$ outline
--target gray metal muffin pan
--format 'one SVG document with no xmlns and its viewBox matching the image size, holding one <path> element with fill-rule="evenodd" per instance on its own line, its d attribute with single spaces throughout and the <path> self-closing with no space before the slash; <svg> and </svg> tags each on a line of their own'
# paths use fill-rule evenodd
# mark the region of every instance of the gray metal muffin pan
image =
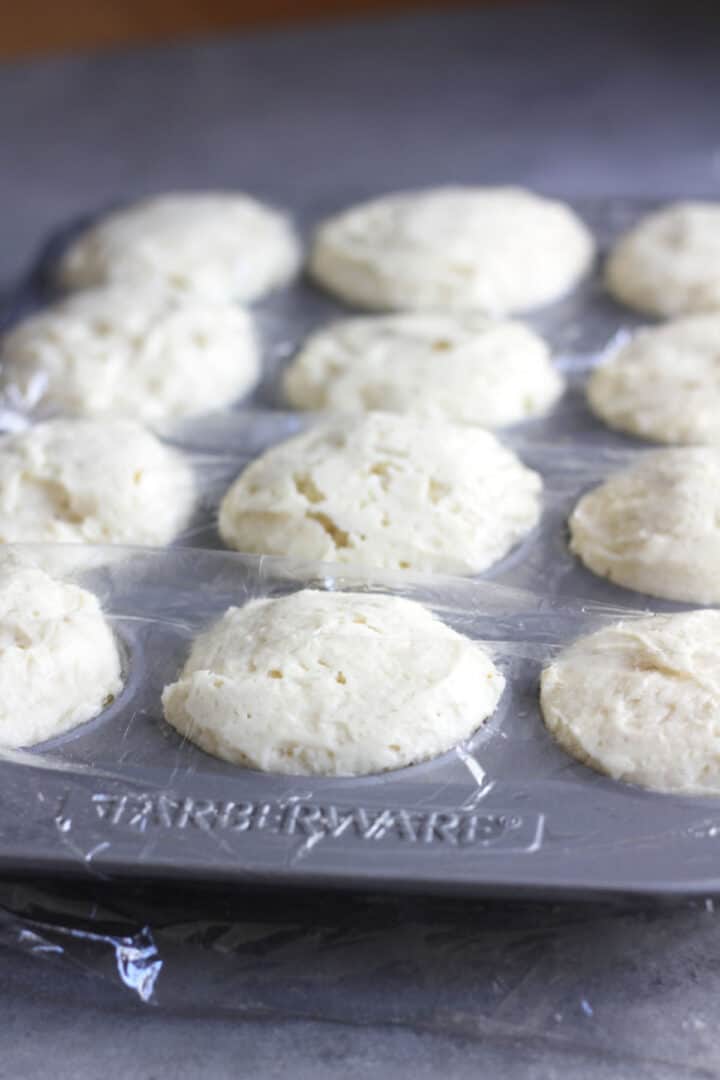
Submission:
<svg viewBox="0 0 720 1080">
<path fill-rule="evenodd" d="M 565 519 L 578 494 L 639 452 L 639 444 L 609 432 L 589 415 L 581 388 L 586 370 L 616 336 L 639 322 L 603 294 L 597 274 L 574 295 L 528 320 L 548 336 L 569 379 L 568 393 L 551 416 L 504 432 L 503 439 L 546 479 L 546 510 L 535 533 L 480 580 L 353 571 L 347 568 L 219 551 L 212 515 L 220 494 L 246 460 L 311 420 L 278 410 L 278 371 L 307 330 L 343 310 L 304 282 L 258 307 L 267 353 L 267 377 L 249 408 L 171 426 L 164 435 L 191 455 L 203 480 L 204 502 L 193 525 L 171 550 L 93 549 L 83 571 L 79 548 L 28 546 L 18 550 L 22 558 L 72 575 L 97 592 L 124 647 L 127 681 L 124 691 L 103 715 L 41 748 L 3 754 L 0 870 L 205 881 L 244 887 L 278 885 L 408 890 L 474 895 L 597 896 L 605 894 L 705 894 L 720 890 L 720 801 L 655 794 L 608 779 L 575 762 L 554 743 L 542 724 L 537 701 L 539 671 L 563 644 L 610 621 L 645 611 L 683 608 L 611 586 L 584 570 L 567 551 Z M 459 630 L 487 644 L 509 680 L 497 713 L 468 743 L 430 762 L 368 778 L 330 779 L 265 775 L 217 761 L 184 741 L 163 722 L 159 693 L 176 676 L 193 636 L 229 606 L 258 595 L 276 595 L 304 586 L 393 591 L 421 600 Z M 614 202 L 580 206 L 604 244 L 649 205 Z M 9 319 L 46 299 L 46 269 L 62 238 L 55 240 L 14 301 Z"/>
</svg>

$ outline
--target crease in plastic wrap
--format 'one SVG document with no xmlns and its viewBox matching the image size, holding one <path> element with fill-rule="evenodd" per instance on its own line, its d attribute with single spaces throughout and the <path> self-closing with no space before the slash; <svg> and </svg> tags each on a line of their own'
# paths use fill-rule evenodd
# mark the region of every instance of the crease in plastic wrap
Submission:
<svg viewBox="0 0 720 1080">
<path fill-rule="evenodd" d="M 475 1041 L 486 1049 L 521 1044 L 538 1067 L 552 1060 L 590 1076 L 692 1077 L 707 1080 L 716 1075 L 716 1033 L 720 1007 L 715 989 L 720 951 L 715 903 L 711 898 L 641 909 L 635 902 L 577 905 L 318 894 L 254 895 L 238 891 L 205 894 L 192 890 L 102 887 L 97 891 L 52 883 L 0 886 L 0 942 L 39 958 L 51 972 L 66 967 L 87 974 L 86 995 L 99 980 L 115 988 L 115 1008 L 139 1002 L 190 1017 L 327 1020 L 350 1024 L 391 1026 Z"/>
<path fill-rule="evenodd" d="M 720 814 L 713 799 L 667 797 L 613 782 L 575 762 L 551 740 L 538 715 L 537 680 L 541 666 L 574 637 L 645 609 L 673 611 L 683 606 L 641 597 L 591 575 L 567 551 L 566 518 L 580 494 L 647 448 L 602 427 L 584 404 L 583 386 L 589 367 L 639 321 L 604 297 L 596 276 L 575 295 L 530 319 L 549 340 L 568 379 L 568 392 L 550 416 L 498 433 L 545 483 L 543 516 L 535 532 L 479 580 L 371 573 L 221 551 L 215 520 L 219 497 L 248 460 L 315 419 L 281 411 L 278 374 L 308 330 L 344 311 L 305 283 L 258 306 L 267 371 L 258 392 L 240 408 L 215 417 L 163 425 L 159 433 L 192 462 L 203 493 L 195 517 L 173 547 L 164 551 L 23 546 L 13 556 L 74 578 L 97 593 L 125 650 L 127 686 L 110 709 L 79 729 L 32 751 L 6 753 L 1 762 L 5 832 L 0 857 L 4 877 L 44 876 L 45 885 L 20 880 L 0 886 L 0 933 L 4 944 L 113 979 L 147 1003 L 405 1024 L 478 1036 L 528 1034 L 563 1045 L 594 1045 L 602 1023 L 617 1034 L 618 1052 L 645 1062 L 641 1023 L 628 1026 L 610 991 L 615 964 L 649 964 L 658 934 L 669 951 L 683 952 L 671 929 L 701 915 L 709 927 L 703 966 L 714 952 L 712 893 L 719 889 Z M 229 606 L 258 595 L 276 595 L 305 586 L 389 590 L 421 600 L 457 629 L 488 645 L 509 682 L 496 714 L 470 741 L 434 761 L 380 776 L 350 779 L 265 776 L 206 757 L 164 724 L 159 706 L 161 687 L 176 676 L 194 634 Z M 477 897 L 583 898 L 690 894 L 699 898 L 688 905 L 642 914 L 630 903 L 570 910 L 515 900 L 494 902 Z M 581 207 L 603 244 L 649 206 L 616 201 Z M 47 267 L 67 237 L 58 237 L 7 309 L 7 324 L 48 298 Z M 597 972 L 597 983 L 578 988 L 567 973 L 576 959 Z M 37 418 L 8 407 L 0 420 L 8 431 Z M 443 893 L 464 895 L 465 901 L 428 897 Z M 533 1016 L 522 1014 L 535 988 Z M 548 1000 L 537 1008 L 539 987 Z"/>
<path fill-rule="evenodd" d="M 6 830 L 0 856 L 6 866 L 73 872 L 100 878 L 114 875 L 259 885 L 386 887 L 435 892 L 595 895 L 628 892 L 698 892 L 717 880 L 712 855 L 717 844 L 716 801 L 707 797 L 669 797 L 613 781 L 574 761 L 551 737 L 539 716 L 539 673 L 569 642 L 620 619 L 632 620 L 642 613 L 627 607 L 512 587 L 507 582 L 368 571 L 207 549 L 158 549 L 68 545 L 15 545 L 6 549 L 5 559 L 49 570 L 55 577 L 74 580 L 98 595 L 124 656 L 124 688 L 98 717 L 29 751 L 4 751 L 0 757 Z M 208 756 L 164 723 L 161 690 L 176 679 L 195 636 L 231 607 L 258 597 L 279 597 L 302 588 L 399 594 L 424 604 L 454 629 L 486 647 L 507 682 L 495 712 L 468 741 L 432 760 L 381 774 L 346 778 L 265 774 Z M 550 580 L 542 564 L 532 571 Z"/>
</svg>

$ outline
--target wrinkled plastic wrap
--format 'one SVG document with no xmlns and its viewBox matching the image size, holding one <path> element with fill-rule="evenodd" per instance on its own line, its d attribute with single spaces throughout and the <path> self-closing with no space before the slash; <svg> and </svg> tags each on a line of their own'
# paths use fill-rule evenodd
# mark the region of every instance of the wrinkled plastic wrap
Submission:
<svg viewBox="0 0 720 1080">
<path fill-rule="evenodd" d="M 509 554 L 488 568 L 478 580 L 493 581 L 545 594 L 614 603 L 620 606 L 661 608 L 664 602 L 635 594 L 596 577 L 584 569 L 570 553 L 566 543 L 567 519 L 580 496 L 616 471 L 631 466 L 650 451 L 618 436 L 617 445 L 607 446 L 574 442 L 571 449 L 563 437 L 552 444 L 519 427 L 499 437 L 525 464 L 541 475 L 543 483 L 541 521 Z M 196 503 L 190 520 L 174 541 L 173 547 L 225 549 L 216 524 L 221 499 L 244 468 L 266 450 L 310 427 L 317 416 L 261 409 L 246 412 L 239 411 L 166 426 L 157 434 L 191 465 Z M 400 586 L 408 578 L 400 576 Z M 86 562 L 90 557 L 89 551 L 83 557 Z"/>
<path fill-rule="evenodd" d="M 112 707 L 85 726 L 33 751 L 6 754 L 0 763 L 6 826 L 0 848 L 0 867 L 8 875 L 43 874 L 46 885 L 3 885 L 1 925 L 3 942 L 122 980 L 142 1001 L 265 1012 L 419 1024 L 451 1030 L 512 1034 L 525 983 L 549 978 L 558 941 L 572 950 L 573 930 L 558 907 L 475 904 L 469 917 L 456 901 L 421 899 L 430 894 L 559 898 L 649 894 L 705 896 L 718 888 L 720 817 L 714 800 L 660 796 L 613 782 L 573 762 L 544 731 L 537 704 L 538 671 L 564 643 L 635 610 L 680 608 L 613 587 L 582 568 L 568 553 L 565 520 L 579 494 L 644 451 L 639 444 L 605 429 L 587 410 L 582 390 L 586 372 L 601 353 L 640 321 L 604 296 L 596 276 L 572 296 L 529 320 L 549 339 L 569 380 L 568 393 L 549 417 L 515 427 L 500 436 L 545 480 L 544 512 L 540 525 L 519 547 L 479 580 L 356 572 L 220 551 L 214 516 L 221 495 L 247 461 L 314 419 L 281 411 L 278 374 L 307 331 L 344 310 L 304 282 L 258 306 L 267 374 L 251 401 L 220 416 L 164 425 L 159 433 L 192 460 L 203 495 L 191 526 L 168 551 L 51 549 L 25 546 L 20 557 L 74 577 L 98 594 L 125 649 L 127 685 Z M 509 682 L 497 712 L 470 742 L 431 762 L 381 776 L 343 780 L 265 776 L 206 757 L 164 724 L 159 703 L 161 688 L 176 677 L 193 635 L 230 605 L 258 595 L 275 595 L 305 586 L 399 590 L 430 605 L 454 627 L 487 644 Z M 389 1017 L 375 990 L 425 977 L 440 966 L 438 1001 L 427 1015 L 409 994 Z M 5 315 L 8 323 L 48 298 L 48 268 L 67 235 L 55 239 Z M 615 202 L 580 207 L 604 243 L 649 206 Z M 587 1020 L 596 1008 L 591 996 L 568 1003 L 551 994 L 548 1016 L 536 1017 L 538 1027 Z M 479 970 L 496 972 L 488 985 L 459 983 L 452 956 L 472 950 Z M 41 400 L 28 412 L 6 399 L 1 424 L 10 431 L 42 415 Z M 617 919 L 636 919 L 629 909 L 586 909 L 610 939 Z M 214 892 L 191 893 L 200 882 Z"/>
<path fill-rule="evenodd" d="M 262 347 L 263 375 L 257 389 L 238 408 L 282 408 L 284 404 L 281 383 L 281 372 L 308 333 L 331 320 L 359 313 L 312 286 L 309 281 L 302 277 L 290 288 L 281 290 L 252 307 Z M 604 290 L 597 269 L 572 294 L 523 318 L 550 342 L 561 368 L 570 373 L 583 372 L 608 345 L 646 320 L 616 303 Z M 7 327 L 59 296 L 53 280 L 54 267 L 63 248 L 92 222 L 92 216 L 67 226 L 51 237 L 38 256 L 31 271 L 0 312 L 0 330 Z M 594 231 L 602 252 L 616 235 L 658 204 L 652 201 L 615 199 L 578 201 L 577 209 Z M 605 436 L 604 429 L 581 408 L 581 396 L 573 392 L 549 418 L 521 425 L 524 432 L 538 438 Z M 39 383 L 28 400 L 16 389 L 5 392 L 6 423 L 21 423 L 26 419 L 48 415 L 42 399 L 43 386 Z M 315 222 L 354 200 L 340 197 L 335 205 L 303 209 L 296 215 L 302 236 L 309 240 Z"/>
<path fill-rule="evenodd" d="M 65 970 L 87 976 L 86 981 L 58 979 L 86 1009 L 94 999 L 109 1003 L 121 1032 L 137 1030 L 137 1014 L 123 1015 L 121 998 L 174 1012 L 185 1026 L 193 1019 L 321 1019 L 372 1027 L 374 1054 L 380 1072 L 389 1067 L 384 1054 L 398 1045 L 399 1028 L 446 1037 L 439 1045 L 429 1044 L 436 1061 L 453 1046 L 482 1055 L 483 1066 L 498 1076 L 506 1075 L 508 1057 L 527 1059 L 525 1075 L 674 1080 L 678 1077 L 711 1078 L 717 1073 L 717 967 L 719 958 L 716 903 L 708 898 L 670 906 L 541 904 L 293 892 L 254 895 L 239 889 L 200 892 L 189 887 L 151 890 L 128 883 L 93 887 L 53 883 L 0 885 L 0 943 L 21 949 L 44 966 L 46 994 Z M 291 1026 L 290 1045 L 320 1039 L 340 1050 L 352 1043 L 346 1029 Z M 271 1038 L 259 1028 L 258 1039 Z"/>
<path fill-rule="evenodd" d="M 110 706 L 92 721 L 29 751 L 5 752 L 0 760 L 5 806 L 15 823 L 0 852 L 5 865 L 78 872 L 263 885 L 336 886 L 467 893 L 592 894 L 710 889 L 716 871 L 706 861 L 714 847 L 711 799 L 671 799 L 610 781 L 573 761 L 548 735 L 538 711 L 538 682 L 541 669 L 571 640 L 633 613 L 631 609 L 564 598 L 481 580 L 376 572 L 212 550 L 15 545 L 12 558 L 78 581 L 98 596 L 121 645 L 125 661 L 125 687 Z M 430 761 L 380 775 L 350 778 L 266 775 L 211 758 L 182 738 L 162 720 L 161 690 L 176 679 L 194 637 L 229 607 L 257 597 L 275 597 L 305 587 L 400 593 L 427 605 L 456 630 L 485 645 L 506 677 L 507 687 L 493 716 L 468 742 Z"/>
</svg>

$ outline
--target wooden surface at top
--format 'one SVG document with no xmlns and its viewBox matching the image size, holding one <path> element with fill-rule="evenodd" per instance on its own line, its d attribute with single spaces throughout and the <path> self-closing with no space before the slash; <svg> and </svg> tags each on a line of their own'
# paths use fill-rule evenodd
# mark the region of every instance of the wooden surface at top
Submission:
<svg viewBox="0 0 720 1080">
<path fill-rule="evenodd" d="M 256 26 L 298 22 L 307 19 L 444 7 L 442 0 L 295 0 L 0 0 L 0 59 L 165 39 Z M 482 6 L 484 0 L 476 0 L 477 6 Z"/>
</svg>

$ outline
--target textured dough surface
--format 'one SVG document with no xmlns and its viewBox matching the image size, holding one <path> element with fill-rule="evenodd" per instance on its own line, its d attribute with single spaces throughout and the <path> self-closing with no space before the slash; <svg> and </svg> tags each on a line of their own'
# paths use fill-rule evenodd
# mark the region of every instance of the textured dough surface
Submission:
<svg viewBox="0 0 720 1080">
<path fill-rule="evenodd" d="M 606 278 L 609 289 L 622 302 L 640 311 L 667 317 L 720 310 L 720 203 L 702 202 L 681 202 L 672 204 L 647 216 L 621 237 L 610 254 L 606 269 Z"/>
<path fill-rule="evenodd" d="M 300 268 L 300 245 L 286 217 L 247 195 L 225 192 L 170 194 L 150 198 L 108 214 L 81 234 L 62 257 L 58 269 L 59 282 L 70 290 L 112 282 L 135 285 L 155 282 L 183 295 L 192 294 L 215 300 L 253 300 L 288 282 Z"/>
<path fill-rule="evenodd" d="M 720 444 L 720 314 L 689 317 L 638 332 L 611 357 L 593 372 L 588 385 L 588 401 L 593 411 L 609 426 L 642 438 L 659 442 L 682 444 Z"/>
<path fill-rule="evenodd" d="M 218 623 L 197 639 L 179 679 L 162 693 L 166 718 L 177 730 L 214 756 L 270 772 L 315 775 L 358 775 L 399 768 L 441 754 L 468 737 L 493 713 L 506 682 L 482 647 L 448 627 L 418 603 L 393 596 L 305 591 L 281 598 L 252 601 L 241 608 L 231 607 Z"/>
<path fill-rule="evenodd" d="M 495 428 L 547 413 L 563 391 L 564 381 L 551 363 L 548 347 L 540 337 L 519 323 L 494 321 L 476 313 L 417 313 L 347 319 L 312 334 L 286 374 L 285 389 L 290 404 L 303 409 L 355 412 L 381 409 Z"/>
<path fill-rule="evenodd" d="M 159 419 L 201 413 L 226 406 L 248 393 L 258 381 L 260 370 L 259 353 L 250 315 L 236 304 L 191 296 L 183 299 L 156 285 L 134 286 L 115 285 L 79 292 L 22 322 L 4 338 L 0 352 L 4 387 L 31 406 L 39 400 L 53 410 L 73 415 L 95 416 L 103 414 L 127 415 L 148 422 Z"/>
<path fill-rule="evenodd" d="M 95 596 L 86 590 L 52 579 L 40 569 L 0 568 L 0 746 L 13 748 L 31 746 L 67 731 L 97 715 L 122 688 L 121 663 L 116 643 Z"/>
<path fill-rule="evenodd" d="M 541 479 L 485 430 L 387 413 L 370 413 L 352 418 L 336 417 L 271 449 L 247 467 L 227 493 L 220 507 L 219 526 L 223 540 L 237 550 L 377 567 L 463 573 L 480 572 L 502 557 L 533 528 L 539 518 Z"/>
<path fill-rule="evenodd" d="M 22 432 L 0 438 L 0 543 L 35 542 L 115 543 L 161 545 L 169 543 L 185 525 L 194 507 L 193 472 L 181 457 L 132 420 L 55 420 L 38 424 Z"/>
<path fill-rule="evenodd" d="M 619 472 L 581 498 L 570 518 L 571 549 L 591 571 L 620 585 L 643 593 L 678 601 L 702 604 L 720 603 L 720 449 L 696 447 L 661 450 L 643 454 L 639 462 Z"/>
<path fill-rule="evenodd" d="M 542 673 L 541 702 L 545 723 L 553 735 L 572 756 L 611 777 L 661 791 L 691 794 L 720 794 L 720 611 L 697 611 L 666 616 L 658 615 L 619 623 L 575 642 Z"/>
<path fill-rule="evenodd" d="M 387 195 L 353 207 L 325 221 L 317 230 L 309 267 L 317 281 L 349 303 L 373 309 L 473 309 L 498 314 L 525 310 L 553 301 L 568 293 L 588 270 L 594 255 L 594 242 L 586 227 L 568 206 L 519 188 L 447 187 Z"/>
</svg>

